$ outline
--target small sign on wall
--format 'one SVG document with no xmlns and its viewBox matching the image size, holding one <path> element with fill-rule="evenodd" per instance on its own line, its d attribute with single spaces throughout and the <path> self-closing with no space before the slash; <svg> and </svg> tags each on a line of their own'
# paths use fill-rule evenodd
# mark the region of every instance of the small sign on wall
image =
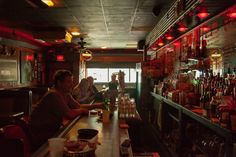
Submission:
<svg viewBox="0 0 236 157">
<path fill-rule="evenodd" d="M 21 50 L 21 71 L 20 69 L 21 73 L 20 71 L 21 77 L 21 83 L 26 84 L 31 82 L 32 80 L 33 82 L 34 72 L 33 74 L 34 61 L 34 57 L 33 53 L 26 52 L 22 52 Z"/>
<path fill-rule="evenodd" d="M 0 59 L 0 81 L 17 81 L 17 60 L 7 59 Z"/>
</svg>

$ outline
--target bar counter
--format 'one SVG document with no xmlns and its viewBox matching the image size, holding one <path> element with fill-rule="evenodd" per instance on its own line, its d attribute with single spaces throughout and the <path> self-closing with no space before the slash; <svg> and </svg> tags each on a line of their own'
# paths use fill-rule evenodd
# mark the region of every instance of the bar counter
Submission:
<svg viewBox="0 0 236 157">
<path fill-rule="evenodd" d="M 113 116 L 108 123 L 104 123 L 100 121 L 98 121 L 98 115 L 91 115 L 82 117 L 78 117 L 72 121 L 71 120 L 70 124 L 65 127 L 56 137 L 62 137 L 68 139 L 73 139 L 77 137 L 77 130 L 86 128 L 87 129 L 95 129 L 99 131 L 98 136 L 98 143 L 97 148 L 95 152 L 95 157 L 120 157 L 120 145 L 125 139 L 129 139 L 128 129 L 121 129 L 119 126 L 120 123 L 124 123 L 118 119 L 118 113 L 119 112 L 115 111 Z M 49 156 L 48 147 L 48 143 L 46 143 L 38 149 L 32 156 L 33 157 L 47 157 Z M 128 151 L 129 151 L 129 157 L 133 157 L 132 152 L 131 146 Z"/>
</svg>

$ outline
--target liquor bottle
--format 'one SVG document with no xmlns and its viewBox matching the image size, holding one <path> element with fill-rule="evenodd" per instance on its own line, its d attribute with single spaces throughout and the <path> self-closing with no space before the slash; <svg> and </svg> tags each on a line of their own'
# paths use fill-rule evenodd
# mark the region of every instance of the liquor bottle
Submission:
<svg viewBox="0 0 236 157">
<path fill-rule="evenodd" d="M 200 52 L 201 54 L 200 49 L 200 41 L 197 41 L 195 49 L 195 57 L 198 58 L 200 57 Z"/>
<path fill-rule="evenodd" d="M 203 109 L 205 104 L 205 100 L 204 95 L 201 95 L 200 100 L 200 108 L 202 108 Z"/>
<path fill-rule="evenodd" d="M 231 74 L 231 68 L 229 64 L 228 66 L 227 73 L 230 74 Z"/>
<path fill-rule="evenodd" d="M 205 117 L 209 117 L 207 118 L 211 117 L 211 107 L 209 101 L 210 96 L 210 92 L 208 91 L 207 90 L 204 94 L 204 98 L 202 99 L 204 99 L 203 108 L 202 107 L 203 114 L 201 114 Z"/>
<path fill-rule="evenodd" d="M 230 115 L 230 114 L 228 110 L 226 110 L 222 109 L 224 110 L 219 112 L 221 112 L 220 122 L 220 126 L 224 128 L 227 128 L 228 130 L 230 123 L 229 125 L 230 121 L 230 117 L 229 119 Z"/>
<path fill-rule="evenodd" d="M 192 56 L 192 50 L 191 46 L 188 46 L 187 53 L 187 58 L 191 58 Z"/>
<path fill-rule="evenodd" d="M 205 39 L 203 40 L 202 41 L 202 47 L 200 57 L 204 57 L 203 58 L 207 57 L 207 46 L 206 48 L 207 44 Z"/>
<path fill-rule="evenodd" d="M 105 98 L 104 100 L 104 104 L 105 110 L 110 110 L 110 99 L 109 98 Z"/>
</svg>

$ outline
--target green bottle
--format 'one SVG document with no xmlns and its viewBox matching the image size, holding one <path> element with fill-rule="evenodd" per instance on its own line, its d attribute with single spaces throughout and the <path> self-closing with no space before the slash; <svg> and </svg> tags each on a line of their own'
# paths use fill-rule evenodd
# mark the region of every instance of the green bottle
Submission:
<svg viewBox="0 0 236 157">
<path fill-rule="evenodd" d="M 110 103 L 110 99 L 109 98 L 105 98 L 104 103 L 105 109 L 108 110 L 109 110 Z"/>
</svg>

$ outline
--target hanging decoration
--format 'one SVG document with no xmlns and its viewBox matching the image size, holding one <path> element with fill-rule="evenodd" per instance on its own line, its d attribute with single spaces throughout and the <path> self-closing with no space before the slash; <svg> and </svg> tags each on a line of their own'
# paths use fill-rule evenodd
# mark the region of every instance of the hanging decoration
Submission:
<svg viewBox="0 0 236 157">
<path fill-rule="evenodd" d="M 90 50 L 84 49 L 80 51 L 82 52 L 80 54 L 82 55 L 80 55 L 82 60 L 87 61 L 91 60 L 92 58 L 92 52 Z"/>
</svg>

